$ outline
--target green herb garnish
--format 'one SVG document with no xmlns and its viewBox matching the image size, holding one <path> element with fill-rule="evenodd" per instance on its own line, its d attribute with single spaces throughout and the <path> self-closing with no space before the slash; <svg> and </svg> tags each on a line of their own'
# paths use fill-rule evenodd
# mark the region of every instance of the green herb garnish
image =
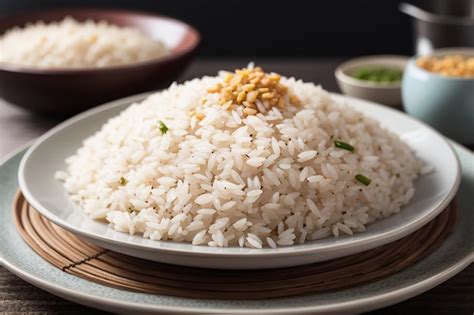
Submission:
<svg viewBox="0 0 474 315">
<path fill-rule="evenodd" d="M 337 140 L 335 140 L 334 143 L 337 148 L 339 148 L 353 152 L 356 149 L 351 145 L 350 144 Z"/>
<path fill-rule="evenodd" d="M 383 67 L 367 67 L 365 68 L 361 68 L 355 71 L 355 72 L 352 76 L 357 79 L 366 81 L 370 81 L 384 83 L 388 83 L 397 82 L 401 81 L 403 75 L 403 71 L 399 69 L 395 68 Z"/>
<path fill-rule="evenodd" d="M 365 176 L 361 174 L 357 174 L 355 177 L 357 181 L 358 181 L 364 185 L 367 186 L 371 183 L 371 179 L 370 179 Z"/>
<path fill-rule="evenodd" d="M 128 182 L 128 180 L 126 178 L 122 177 L 121 177 L 119 182 L 121 186 L 123 186 L 127 184 Z"/>
<path fill-rule="evenodd" d="M 167 133 L 169 129 L 161 120 L 157 121 L 159 122 L 159 129 L 162 134 L 163 135 Z"/>
</svg>

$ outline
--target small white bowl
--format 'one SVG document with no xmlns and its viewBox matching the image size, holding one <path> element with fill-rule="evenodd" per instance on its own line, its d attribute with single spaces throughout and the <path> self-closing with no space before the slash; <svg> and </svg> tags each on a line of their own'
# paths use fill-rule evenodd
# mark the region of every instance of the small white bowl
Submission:
<svg viewBox="0 0 474 315">
<path fill-rule="evenodd" d="M 409 57 L 394 55 L 376 55 L 372 56 L 368 56 L 352 59 L 341 64 L 335 71 L 335 75 L 339 86 L 343 93 L 347 95 L 395 107 L 401 108 L 402 101 L 401 94 L 401 82 L 387 83 L 381 83 L 356 79 L 352 76 L 357 69 L 368 67 L 387 67 L 398 68 L 403 71 L 407 64 Z"/>
</svg>

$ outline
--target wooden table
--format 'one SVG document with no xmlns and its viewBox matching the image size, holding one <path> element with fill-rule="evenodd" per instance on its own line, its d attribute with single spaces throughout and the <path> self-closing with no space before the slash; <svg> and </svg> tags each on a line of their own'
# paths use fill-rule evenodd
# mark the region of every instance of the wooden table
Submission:
<svg viewBox="0 0 474 315">
<path fill-rule="evenodd" d="M 474 314 L 474 265 L 472 265 L 459 274 L 441 285 L 423 294 L 401 303 L 381 310 L 371 312 L 371 314 L 406 314 L 410 313 L 431 314 Z M 94 310 L 70 302 L 57 297 L 39 289 L 27 283 L 0 267 L 0 313 L 21 313 L 32 312 L 44 314 L 106 314 L 103 312 Z M 0 157 L 38 136 L 58 123 L 58 119 L 35 115 L 17 108 L 0 100 Z M 335 68 L 341 61 L 340 59 L 294 60 L 283 60 L 255 59 L 256 63 L 265 69 L 281 73 L 287 76 L 294 76 L 307 81 L 317 82 L 330 91 L 338 91 L 333 73 Z M 213 75 L 220 69 L 232 69 L 246 65 L 247 61 L 242 59 L 230 60 L 196 60 L 179 81 L 201 76 L 207 74 Z"/>
</svg>

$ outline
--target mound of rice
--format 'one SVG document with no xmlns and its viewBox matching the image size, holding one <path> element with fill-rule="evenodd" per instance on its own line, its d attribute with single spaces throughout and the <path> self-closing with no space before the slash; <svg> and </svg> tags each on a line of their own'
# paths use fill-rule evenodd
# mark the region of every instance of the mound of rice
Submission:
<svg viewBox="0 0 474 315">
<path fill-rule="evenodd" d="M 95 22 L 91 20 L 84 22 L 78 22 L 69 17 L 61 21 L 47 24 L 41 21 L 34 24 L 30 24 L 23 28 L 13 28 L 0 37 L 0 62 L 27 66 L 49 68 L 86 68 L 101 67 L 133 63 L 161 57 L 170 53 L 162 42 L 152 39 L 134 28 L 122 27 L 109 24 L 105 21 Z"/>
<path fill-rule="evenodd" d="M 139 104 L 134 104 L 106 123 L 101 130 L 86 140 L 74 156 L 67 159 L 67 171 L 58 172 L 57 178 L 63 180 L 65 188 L 93 219 L 106 219 L 115 230 L 132 234 L 140 234 L 146 238 L 223 247 L 236 245 L 257 248 L 296 244 L 329 236 L 362 232 L 367 224 L 398 212 L 414 195 L 414 181 L 419 174 L 421 165 L 407 145 L 394 134 L 382 128 L 378 122 L 343 104 L 338 103 L 320 87 L 313 84 L 282 77 L 280 81 L 301 103 L 294 107 L 286 95 L 284 109 L 272 107 L 252 115 L 244 115 L 242 107 L 224 108 L 218 94 L 207 92 L 228 74 L 221 72 L 218 76 L 192 80 L 181 85 L 173 84 L 169 89 L 151 96 Z M 353 152 L 334 146 L 337 138 L 356 148 Z M 363 184 L 354 177 L 361 173 L 371 182 Z M 197 111 L 203 115 L 192 115 Z"/>
</svg>

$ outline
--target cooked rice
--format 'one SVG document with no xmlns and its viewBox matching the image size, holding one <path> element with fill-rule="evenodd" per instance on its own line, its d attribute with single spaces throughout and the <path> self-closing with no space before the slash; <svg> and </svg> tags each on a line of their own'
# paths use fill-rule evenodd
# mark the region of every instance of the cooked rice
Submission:
<svg viewBox="0 0 474 315">
<path fill-rule="evenodd" d="M 34 24 L 29 24 L 22 28 L 17 27 L 9 30 L 0 38 L 0 63 L 7 63 L 27 66 L 47 68 L 92 68 L 126 64 L 149 60 L 167 55 L 169 51 L 162 42 L 153 39 L 136 29 L 116 26 L 103 21 L 97 22 L 90 20 L 83 22 L 78 22 L 69 17 L 61 21 L 46 24 L 41 21 Z"/>
<path fill-rule="evenodd" d="M 86 140 L 74 156 L 67 159 L 67 171 L 58 173 L 71 197 L 94 219 L 106 219 L 115 230 L 132 234 L 140 234 L 152 240 L 170 240 L 208 246 L 243 246 L 255 248 L 285 246 L 326 237 L 363 232 L 367 224 L 399 212 L 411 199 L 415 191 L 414 184 L 421 167 L 408 146 L 394 134 L 382 128 L 378 122 L 335 100 L 319 86 L 289 78 L 280 78 L 290 93 L 297 96 L 301 103 L 295 108 L 286 96 L 284 110 L 273 106 L 265 112 L 247 116 L 240 105 L 228 110 L 219 104 L 219 94 L 206 92 L 226 77 L 223 71 L 219 76 L 192 80 L 181 85 L 173 84 L 169 89 L 152 95 L 142 102 L 131 106 L 105 124 L 101 130 Z M 355 147 L 354 153 L 334 146 L 336 138 Z M 356 174 L 362 174 L 371 180 L 368 187 L 355 179 Z M 158 122 L 163 122 L 170 129 L 162 135 Z M 189 112 L 203 113 L 202 120 Z"/>
</svg>

